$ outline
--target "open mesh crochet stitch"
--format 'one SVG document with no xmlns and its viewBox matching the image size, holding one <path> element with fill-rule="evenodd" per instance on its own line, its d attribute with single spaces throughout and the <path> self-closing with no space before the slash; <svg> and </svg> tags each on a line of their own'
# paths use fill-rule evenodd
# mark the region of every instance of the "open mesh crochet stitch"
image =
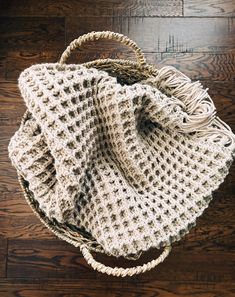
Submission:
<svg viewBox="0 0 235 297">
<path fill-rule="evenodd" d="M 43 64 L 30 67 L 20 75 L 19 86 L 30 115 L 11 139 L 9 146 L 9 155 L 13 164 L 28 183 L 30 189 L 38 203 L 40 208 L 50 220 L 54 220 L 86 233 L 99 243 L 108 254 L 127 257 L 138 254 L 152 247 L 160 248 L 180 239 L 191 228 L 210 202 L 212 193 L 223 182 L 232 161 L 235 147 L 233 133 L 216 115 L 216 110 L 209 96 L 199 83 L 192 83 L 189 79 L 172 67 L 163 67 L 155 77 L 147 78 L 129 85 L 124 85 L 117 82 L 117 78 L 110 75 L 105 71 L 85 67 L 81 65 L 67 65 L 61 70 L 57 64 Z"/>
</svg>

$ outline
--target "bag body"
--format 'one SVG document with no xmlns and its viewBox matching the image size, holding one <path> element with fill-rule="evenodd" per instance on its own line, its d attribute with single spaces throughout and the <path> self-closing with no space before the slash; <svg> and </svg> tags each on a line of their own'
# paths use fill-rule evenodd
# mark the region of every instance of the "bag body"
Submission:
<svg viewBox="0 0 235 297">
<path fill-rule="evenodd" d="M 216 110 L 211 98 L 199 82 L 194 82 L 173 67 L 164 67 L 159 70 L 152 65 L 148 65 L 141 51 L 133 41 L 118 33 L 105 31 L 87 33 L 71 43 L 62 55 L 59 62 L 33 65 L 22 72 L 19 78 L 19 88 L 27 108 L 21 124 L 9 143 L 9 156 L 18 174 L 26 199 L 43 223 L 59 237 L 80 248 L 85 258 L 94 269 L 117 276 L 135 275 L 151 269 L 164 260 L 170 252 L 172 243 L 181 239 L 196 224 L 196 220 L 208 206 L 214 192 L 223 181 L 233 160 L 235 148 L 234 135 L 231 130 L 216 114 Z M 131 47 L 136 52 L 137 62 L 107 59 L 94 61 L 83 64 L 65 64 L 66 59 L 75 48 L 88 41 L 93 41 L 100 38 L 114 39 Z M 162 254 L 155 260 L 141 266 L 129 268 L 111 268 L 97 262 L 91 255 L 91 251 L 97 251 L 118 257 L 122 256 L 129 259 L 137 259 L 143 252 L 151 248 L 163 248 Z"/>
</svg>

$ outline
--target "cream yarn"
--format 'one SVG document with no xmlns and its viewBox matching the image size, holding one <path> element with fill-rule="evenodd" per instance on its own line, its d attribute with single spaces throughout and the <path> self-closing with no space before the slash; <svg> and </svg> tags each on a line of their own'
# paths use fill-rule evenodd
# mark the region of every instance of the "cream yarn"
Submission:
<svg viewBox="0 0 235 297">
<path fill-rule="evenodd" d="M 223 181 L 233 160 L 235 148 L 235 138 L 229 127 L 217 117 L 214 104 L 207 92 L 199 82 L 193 82 L 187 77 L 172 67 L 164 67 L 160 70 L 154 69 L 155 73 L 131 84 L 120 83 L 112 73 L 87 64 L 83 65 L 66 65 L 62 63 L 79 42 L 77 40 L 62 56 L 60 63 L 33 65 L 22 72 L 19 78 L 19 87 L 28 110 L 27 116 L 9 143 L 9 156 L 19 175 L 27 182 L 28 192 L 49 222 L 57 224 L 57 231 L 64 226 L 84 235 L 87 241 L 82 241 L 78 244 L 86 259 L 93 268 L 106 273 L 121 276 L 137 274 L 151 269 L 163 261 L 169 253 L 171 244 L 181 238 L 196 224 L 196 220 L 203 212 L 212 198 L 212 193 Z M 158 259 L 139 267 L 123 269 L 107 267 L 95 261 L 90 254 L 89 239 L 97 244 L 101 250 L 109 255 L 138 258 L 141 253 L 153 247 L 159 248 L 166 247 L 163 253 Z M 90 33 L 89 38 L 114 37 L 136 50 L 136 44 L 120 34 L 109 32 Z M 146 66 L 139 49 L 137 55 L 141 61 L 141 68 Z M 119 76 L 123 77 L 120 69 Z"/>
</svg>

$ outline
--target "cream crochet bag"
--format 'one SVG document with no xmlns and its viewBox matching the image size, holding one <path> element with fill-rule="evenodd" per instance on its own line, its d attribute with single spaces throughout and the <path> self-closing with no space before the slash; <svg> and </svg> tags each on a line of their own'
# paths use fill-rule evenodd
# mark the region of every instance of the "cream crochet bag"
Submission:
<svg viewBox="0 0 235 297">
<path fill-rule="evenodd" d="M 95 269 L 104 273 L 122 277 L 142 273 L 153 268 L 165 259 L 170 252 L 172 243 L 181 239 L 196 224 L 196 220 L 208 206 L 212 198 L 212 193 L 223 181 L 233 160 L 235 148 L 235 137 L 231 130 L 216 114 L 216 110 L 211 98 L 199 82 L 194 82 L 173 67 L 164 67 L 159 70 L 152 65 L 147 64 L 142 52 L 134 42 L 121 34 L 106 31 L 88 33 L 73 41 L 62 55 L 59 63 L 41 64 L 33 65 L 22 72 L 19 78 L 19 88 L 27 108 L 19 129 L 11 139 L 8 147 L 10 160 L 17 170 L 26 200 L 45 225 L 60 238 L 78 247 L 89 264 Z M 137 62 L 132 62 L 127 60 L 101 59 L 83 64 L 64 64 L 71 52 L 86 42 L 98 39 L 112 39 L 127 45 L 135 51 Z M 100 252 L 115 256 L 135 259 L 151 248 L 163 248 L 162 254 L 155 260 L 141 266 L 126 268 L 111 268 L 97 262 L 91 255 L 91 251 Z"/>
</svg>

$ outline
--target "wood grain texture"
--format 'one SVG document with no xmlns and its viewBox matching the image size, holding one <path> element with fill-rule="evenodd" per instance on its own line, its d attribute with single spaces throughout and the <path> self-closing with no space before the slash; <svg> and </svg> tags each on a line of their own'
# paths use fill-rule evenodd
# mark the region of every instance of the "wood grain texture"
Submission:
<svg viewBox="0 0 235 297">
<path fill-rule="evenodd" d="M 35 18 L 31 17 L 25 18 L 17 18 L 7 17 L 5 18 L 0 18 L 0 34 L 1 44 L 0 53 L 4 54 L 8 52 L 6 51 L 15 49 L 18 51 L 26 49 L 29 50 L 29 49 L 38 51 L 50 49 L 64 49 L 64 18 Z"/>
<path fill-rule="evenodd" d="M 235 29 L 235 22 L 233 18 L 167 18 L 130 18 L 126 17 L 120 18 L 94 18 L 91 22 L 91 18 L 83 17 L 69 17 L 66 22 L 66 41 L 67 43 L 78 37 L 79 35 L 84 34 L 90 31 L 101 30 L 110 30 L 120 32 L 127 35 L 132 39 L 134 39 L 143 50 L 147 52 L 210 52 L 233 51 L 235 47 L 235 41 L 234 37 Z M 107 46 L 104 42 L 101 50 Z"/>
<path fill-rule="evenodd" d="M 18 127 L 18 125 L 13 125 L 11 126 L 0 126 L 1 131 L 0 144 L 0 158 L 1 162 L 7 162 L 11 161 L 8 159 L 8 152 L 7 148 L 10 138 L 14 134 Z M 2 173 L 3 169 L 2 167 L 0 172 Z"/>
<path fill-rule="evenodd" d="M 33 1 L 0 0 L 0 297 L 143 297 L 235 297 L 235 172 L 235 163 L 231 168 L 224 182 L 214 194 L 214 198 L 204 213 L 197 221 L 197 226 L 179 242 L 174 243 L 172 252 L 164 262 L 151 272 L 131 278 L 120 279 L 103 275 L 92 270 L 86 263 L 78 249 L 56 238 L 40 221 L 33 213 L 24 198 L 18 182 L 16 172 L 9 161 L 7 147 L 10 139 L 18 128 L 25 109 L 24 103 L 17 85 L 17 80 L 21 71 L 34 64 L 56 62 L 69 42 L 80 35 L 95 30 L 111 30 L 126 34 L 135 41 L 143 49 L 149 63 L 155 64 L 159 68 L 168 65 L 174 66 L 194 80 L 200 80 L 205 88 L 209 88 L 209 93 L 214 101 L 219 116 L 235 131 L 235 42 L 234 1 L 154 0 L 129 0 L 78 0 L 51 0 Z M 105 41 L 97 41 L 75 51 L 67 63 L 81 63 L 99 58 L 128 58 L 134 60 L 136 56 L 130 49 L 115 42 Z M 121 265 L 125 267 L 143 263 L 157 256 L 159 251 L 151 250 L 134 263 L 126 260 L 95 254 L 97 259 L 111 266 Z"/>
<path fill-rule="evenodd" d="M 91 280 L 81 279 L 76 279 L 76 281 L 67 279 L 47 280 L 42 281 L 25 279 L 12 279 L 6 280 L 0 280 L 0 289 L 1 297 L 66 297 L 95 297 L 99 296 L 112 297 L 137 297 L 141 296 L 152 297 L 158 296 L 163 297 L 199 297 L 234 297 L 235 283 L 221 282 L 216 283 L 212 281 L 205 282 L 191 281 L 179 281 L 139 280 L 128 279 L 107 281 L 108 280 L 95 279 Z"/>
<path fill-rule="evenodd" d="M 200 16 L 198 17 L 207 16 L 213 16 L 230 17 L 234 17 L 235 15 L 235 1 L 233 0 L 213 0 L 215 1 L 207 0 L 185 0 L 184 3 L 184 15 L 187 16 Z"/>
<path fill-rule="evenodd" d="M 63 278 L 76 279 L 89 278 L 110 279 L 110 276 L 104 275 L 90 269 L 78 249 L 68 244 L 61 241 L 45 240 L 19 240 L 9 240 L 8 247 L 8 277 L 13 278 Z M 205 251 L 198 246 L 192 246 L 189 248 L 181 243 L 176 243 L 171 253 L 165 261 L 155 269 L 142 275 L 136 276 L 135 279 L 148 280 L 152 280 L 156 279 L 166 281 L 173 281 L 177 279 L 179 281 L 217 281 L 221 282 L 226 281 L 230 282 L 235 281 L 234 269 L 235 259 L 235 255 L 234 250 L 226 251 Z M 130 261 L 96 254 L 96 258 L 107 265 L 112 266 L 118 265 L 125 267 L 142 264 L 159 255 L 159 251 L 154 250 L 148 252 L 136 261 Z M 190 270 L 192 258 L 195 259 L 193 269 Z M 207 262 L 206 267 L 202 264 Z"/>
<path fill-rule="evenodd" d="M 132 0 L 128 1 L 124 0 L 82 0 L 78 1 L 74 0 L 67 1 L 65 0 L 53 1 L 45 0 L 39 1 L 35 0 L 31 1 L 30 0 L 16 1 L 18 0 L 11 1 L 1 0 L 0 3 L 1 8 L 0 16 L 72 16 L 94 16 L 98 17 L 109 16 L 152 16 L 182 16 L 183 8 L 183 0 L 151 0 L 147 1 L 143 0 Z"/>
<path fill-rule="evenodd" d="M 7 254 L 8 252 L 7 239 L 0 234 L 0 278 L 6 277 L 7 267 L 6 268 L 7 262 Z"/>
<path fill-rule="evenodd" d="M 18 78 L 19 74 L 26 68 L 32 66 L 33 64 L 44 63 L 54 63 L 58 61 L 61 54 L 62 54 L 63 50 L 55 50 L 57 49 L 51 50 L 44 50 L 44 49 L 40 51 L 36 50 L 31 50 L 27 50 L 15 51 L 11 50 L 6 53 L 4 61 L 5 61 L 4 68 L 5 70 L 4 75 L 4 79 L 8 81 L 12 81 L 13 79 L 14 83 L 15 83 Z"/>
<path fill-rule="evenodd" d="M 4 55 L 0 55 L 0 78 L 4 78 L 5 76 L 5 56 Z"/>
<path fill-rule="evenodd" d="M 162 53 L 160 61 L 153 62 L 158 64 L 158 67 L 169 65 L 173 66 L 180 70 L 188 76 L 193 80 L 208 81 L 235 81 L 235 52 L 233 51 L 229 53 L 216 53 L 218 54 L 210 53 Z M 216 84 L 215 87 L 216 90 Z"/>
</svg>

